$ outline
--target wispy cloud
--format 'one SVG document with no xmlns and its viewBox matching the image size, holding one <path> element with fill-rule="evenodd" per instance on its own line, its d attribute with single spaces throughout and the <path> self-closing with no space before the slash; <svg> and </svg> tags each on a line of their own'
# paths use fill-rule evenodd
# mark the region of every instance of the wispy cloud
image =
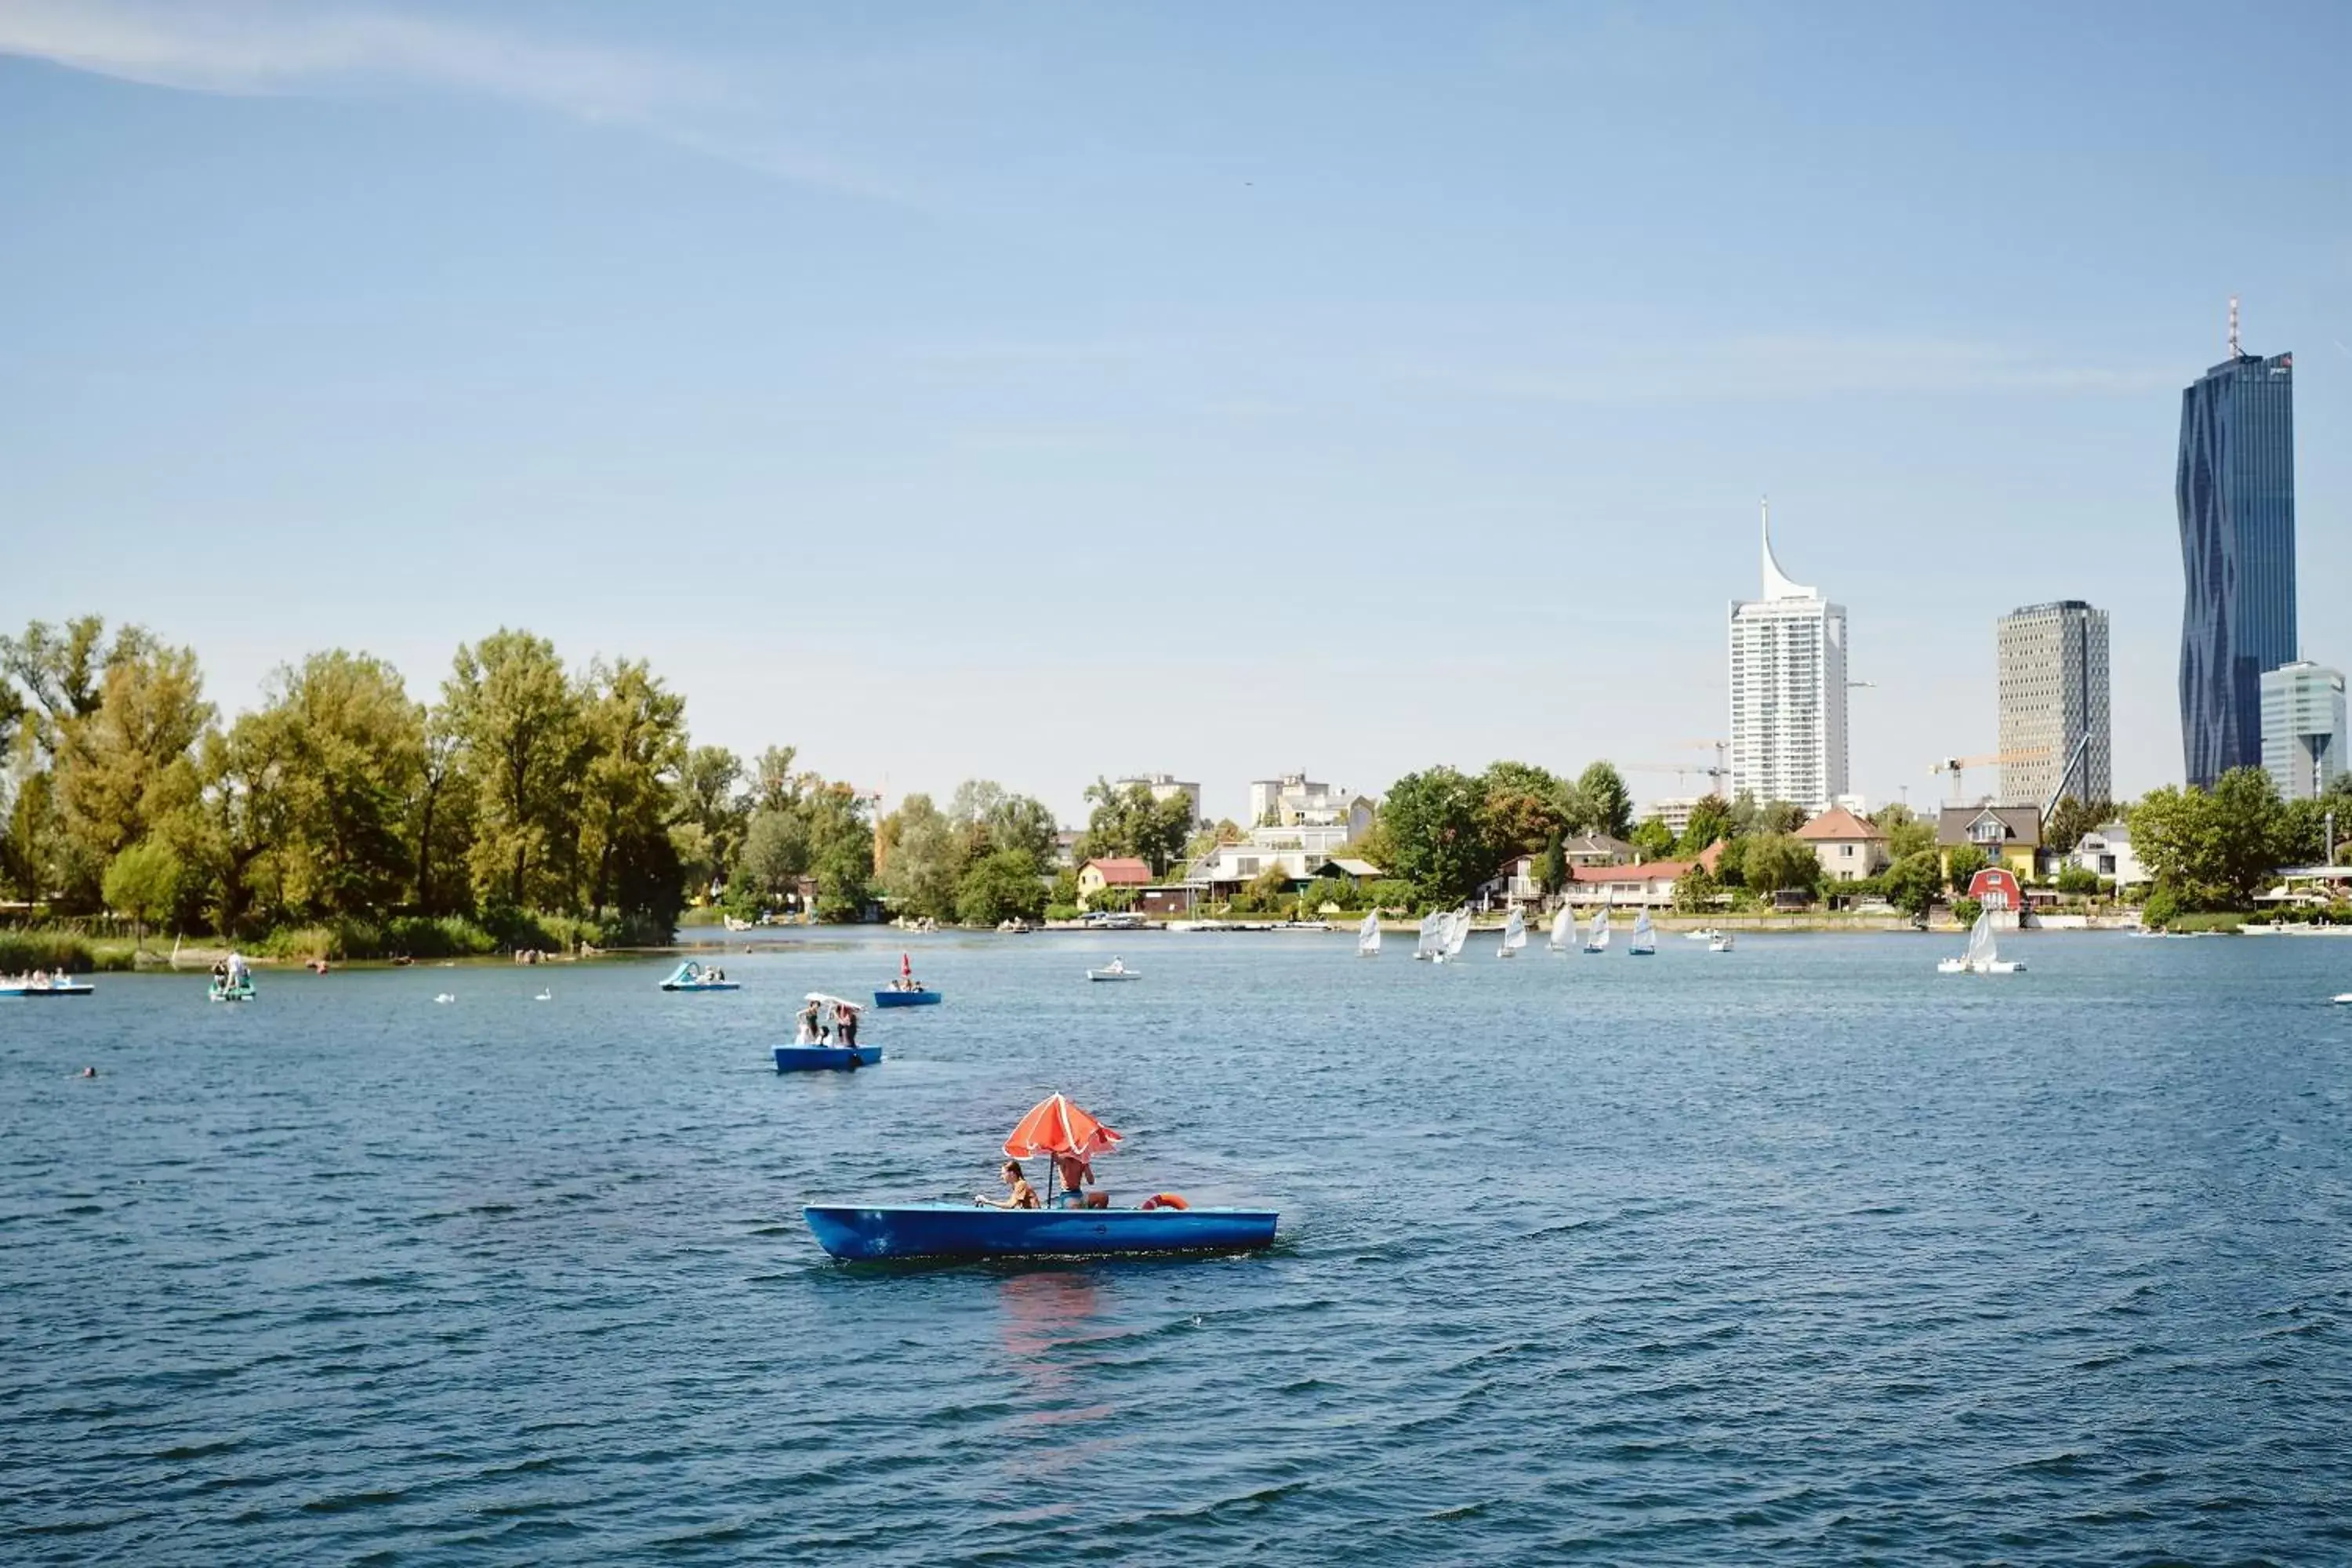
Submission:
<svg viewBox="0 0 2352 1568">
<path fill-rule="evenodd" d="M 274 4 L 251 0 L 0 0 L 0 51 L 121 79 L 183 90 L 236 95 L 360 93 L 416 88 L 500 100 L 586 123 L 625 129 L 680 148 L 793 182 L 866 197 L 902 201 L 905 193 L 861 171 L 796 146 L 761 121 L 759 100 L 728 72 L 705 63 L 645 51 L 572 42 L 445 18 L 322 4 Z"/>
</svg>

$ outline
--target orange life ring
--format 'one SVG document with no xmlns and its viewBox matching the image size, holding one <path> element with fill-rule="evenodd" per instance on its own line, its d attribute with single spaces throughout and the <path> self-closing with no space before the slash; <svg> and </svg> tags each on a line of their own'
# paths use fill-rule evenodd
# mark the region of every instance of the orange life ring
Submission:
<svg viewBox="0 0 2352 1568">
<path fill-rule="evenodd" d="M 1171 1193 L 1160 1193 L 1150 1195 L 1140 1206 L 1145 1211 L 1159 1209 L 1187 1210 L 1190 1205 L 1181 1194 Z"/>
</svg>

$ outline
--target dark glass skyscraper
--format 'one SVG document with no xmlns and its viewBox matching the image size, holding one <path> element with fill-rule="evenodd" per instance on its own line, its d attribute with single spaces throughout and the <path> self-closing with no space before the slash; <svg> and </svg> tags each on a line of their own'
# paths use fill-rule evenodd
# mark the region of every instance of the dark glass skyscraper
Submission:
<svg viewBox="0 0 2352 1568">
<path fill-rule="evenodd" d="M 2298 658 L 2291 354 L 2263 358 L 2236 353 L 2184 390 L 2176 486 L 2185 587 L 2179 689 L 2187 781 L 2206 787 L 2231 767 L 2263 764 L 2261 674 Z"/>
</svg>

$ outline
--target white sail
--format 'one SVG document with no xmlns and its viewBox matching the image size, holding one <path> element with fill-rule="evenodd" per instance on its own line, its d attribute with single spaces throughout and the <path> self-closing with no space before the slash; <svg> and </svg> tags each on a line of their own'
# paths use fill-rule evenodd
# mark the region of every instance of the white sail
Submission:
<svg viewBox="0 0 2352 1568">
<path fill-rule="evenodd" d="M 1572 945 L 1574 931 L 1573 913 L 1564 901 L 1554 918 L 1549 946 L 1554 951 L 1566 951 Z"/>
<path fill-rule="evenodd" d="M 1454 957 L 1460 954 L 1470 932 L 1472 919 L 1471 910 L 1465 906 L 1454 913 L 1444 949 L 1446 957 Z"/>
<path fill-rule="evenodd" d="M 1610 941 L 1609 910 L 1604 906 L 1595 910 L 1587 933 L 1586 951 L 1598 952 L 1606 949 Z"/>
<path fill-rule="evenodd" d="M 1525 947 L 1528 939 L 1524 913 L 1519 908 L 1515 907 L 1509 910 L 1499 952 L 1506 954 L 1515 952 Z"/>
<path fill-rule="evenodd" d="M 1450 915 L 1442 911 L 1433 911 L 1421 921 L 1414 956 L 1417 960 L 1441 956 L 1451 928 Z"/>
<path fill-rule="evenodd" d="M 1978 973 L 1984 973 L 1998 957 L 1990 911 L 1980 913 L 1971 931 L 1964 959 L 1969 967 Z"/>
<path fill-rule="evenodd" d="M 1629 951 L 1638 952 L 1654 952 L 1655 942 L 1654 931 L 1647 910 L 1643 909 L 1638 912 L 1633 928 Z"/>
<path fill-rule="evenodd" d="M 1360 929 L 1358 949 L 1359 953 L 1364 955 L 1377 954 L 1381 946 L 1381 931 L 1379 911 L 1376 910 L 1367 914 Z"/>
</svg>

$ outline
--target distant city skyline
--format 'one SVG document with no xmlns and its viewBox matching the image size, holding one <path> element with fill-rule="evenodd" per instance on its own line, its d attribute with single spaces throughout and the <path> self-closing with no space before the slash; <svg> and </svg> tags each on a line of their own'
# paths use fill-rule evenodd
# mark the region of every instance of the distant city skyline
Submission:
<svg viewBox="0 0 2352 1568">
<path fill-rule="evenodd" d="M 196 648 L 223 710 L 252 708 L 274 666 L 337 645 L 386 658 L 430 700 L 458 643 L 528 626 L 570 658 L 641 657 L 687 698 L 697 739 L 748 752 L 792 743 L 806 765 L 897 797 L 992 777 L 1077 821 L 1097 776 L 1165 767 L 1201 784 L 1211 817 L 1242 816 L 1249 783 L 1297 766 L 1370 792 L 1430 764 L 1711 762 L 1726 720 L 1724 603 L 1751 594 L 1755 496 L 1773 495 L 1791 560 L 1854 616 L 1849 786 L 1872 800 L 1937 798 L 1933 761 L 1996 748 L 1984 627 L 2015 605 L 2080 594 L 2111 615 L 2116 789 L 2129 795 L 2182 777 L 2177 672 L 2183 595 L 2172 486 L 2181 387 L 2221 355 L 2226 300 L 2243 297 L 2247 342 L 2296 348 L 2301 577 L 2352 582 L 2352 212 L 2339 163 L 2352 126 L 2332 65 L 2352 53 L 2342 6 L 2141 7 L 2132 20 L 2014 5 L 1872 13 L 1834 27 L 1794 3 L 1675 10 L 1286 8 L 1243 22 L 1142 6 L 1069 17 L 1037 7 L 486 6 L 445 0 L 0 0 L 0 340 L 1 625 L 99 612 Z M 2300 605 L 2300 652 L 2341 665 L 2352 637 L 2338 600 Z M 2262 86 L 2260 113 L 2198 116 L 2220 58 Z M 1637 799 L 1692 792 L 1665 773 L 1628 771 Z"/>
</svg>

